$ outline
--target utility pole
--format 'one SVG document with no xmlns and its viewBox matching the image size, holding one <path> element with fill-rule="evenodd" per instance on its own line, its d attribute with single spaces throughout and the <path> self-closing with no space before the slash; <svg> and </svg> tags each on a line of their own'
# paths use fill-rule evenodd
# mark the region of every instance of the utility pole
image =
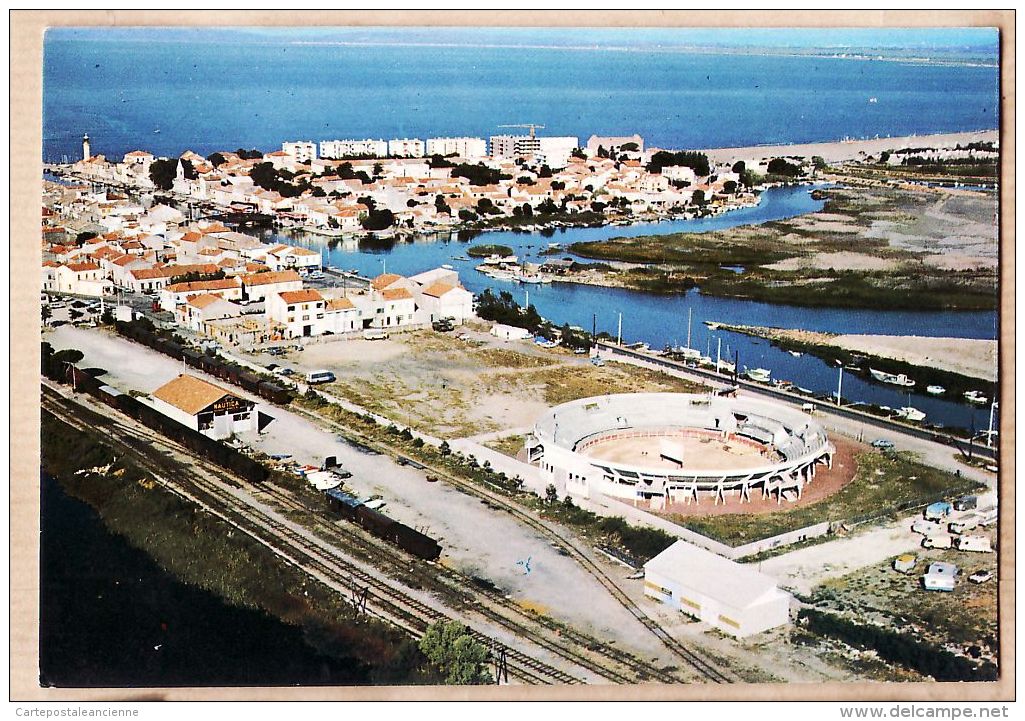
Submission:
<svg viewBox="0 0 1025 721">
<path fill-rule="evenodd" d="M 716 368 L 716 374 L 721 373 L 720 363 L 721 359 L 721 336 L 716 340 L 718 341 L 717 345 Z"/>
<path fill-rule="evenodd" d="M 622 345 L 622 312 L 619 312 L 618 322 L 617 345 Z"/>
<path fill-rule="evenodd" d="M 734 385 L 738 385 L 739 360 L 739 350 L 735 350 L 735 357 L 733 377 L 733 381 Z"/>
<path fill-rule="evenodd" d="M 989 426 L 987 436 L 987 447 L 992 449 L 992 442 L 995 410 L 999 407 L 999 403 L 996 401 L 992 401 L 989 420 Z"/>
</svg>

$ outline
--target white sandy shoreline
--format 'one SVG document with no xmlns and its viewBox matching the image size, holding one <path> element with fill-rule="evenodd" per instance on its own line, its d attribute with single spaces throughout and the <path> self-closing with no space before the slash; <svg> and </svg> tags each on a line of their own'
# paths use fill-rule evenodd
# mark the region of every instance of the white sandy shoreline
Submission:
<svg viewBox="0 0 1025 721">
<path fill-rule="evenodd" d="M 857 159 L 863 154 L 876 156 L 883 151 L 911 147 L 921 147 L 963 144 L 974 142 L 999 141 L 999 132 L 994 129 L 969 132 L 867 139 L 844 141 L 835 141 L 799 144 L 790 144 L 701 149 L 714 162 L 725 162 L 785 156 L 820 156 L 828 162 Z"/>
</svg>

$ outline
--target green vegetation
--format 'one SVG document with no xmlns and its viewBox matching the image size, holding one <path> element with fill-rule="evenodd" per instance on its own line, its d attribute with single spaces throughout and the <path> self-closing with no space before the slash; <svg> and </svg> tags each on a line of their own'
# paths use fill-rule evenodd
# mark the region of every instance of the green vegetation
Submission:
<svg viewBox="0 0 1025 721">
<path fill-rule="evenodd" d="M 277 169 L 269 162 L 255 164 L 250 172 L 250 177 L 254 183 L 265 189 L 277 192 L 284 198 L 297 197 L 313 189 L 308 177 L 304 175 L 300 182 L 296 183 L 290 182 L 298 175 L 285 169 Z"/>
<path fill-rule="evenodd" d="M 177 159 L 156 159 L 150 165 L 149 172 L 149 176 L 151 180 L 157 188 L 166 191 L 172 188 L 176 176 L 177 166 Z"/>
<path fill-rule="evenodd" d="M 151 556 L 157 564 L 182 581 L 209 590 L 232 604 L 262 611 L 304 629 L 306 640 L 319 651 L 362 667 L 371 683 L 422 683 L 431 676 L 423 670 L 424 659 L 414 643 L 396 629 L 371 619 L 353 619 L 352 607 L 345 597 L 283 562 L 265 546 L 240 532 L 224 521 L 160 487 L 130 461 L 115 455 L 94 436 L 71 428 L 44 411 L 42 418 L 42 465 L 68 493 L 92 506 L 108 528 Z M 112 464 L 105 474 L 75 472 L 85 468 L 101 467 Z"/>
<path fill-rule="evenodd" d="M 461 163 L 452 167 L 451 173 L 452 177 L 462 177 L 467 179 L 471 185 L 479 186 L 492 185 L 499 183 L 502 180 L 510 180 L 513 176 L 502 174 L 499 170 L 490 168 L 482 163 L 474 164 Z"/>
<path fill-rule="evenodd" d="M 855 623 L 835 615 L 811 609 L 803 609 L 798 618 L 813 633 L 838 639 L 855 648 L 874 651 L 885 661 L 898 664 L 939 681 L 995 681 L 998 677 L 997 667 L 987 662 L 978 665 L 945 649 L 923 642 L 912 636 L 871 625 Z"/>
<path fill-rule="evenodd" d="M 737 545 L 795 530 L 825 521 L 850 525 L 897 515 L 943 498 L 952 499 L 981 488 L 981 484 L 925 465 L 913 460 L 909 453 L 862 452 L 856 456 L 857 472 L 854 479 L 842 489 L 821 501 L 789 510 L 754 515 L 740 514 L 705 516 L 673 516 L 674 522 L 727 544 Z"/>
<path fill-rule="evenodd" d="M 170 278 L 169 284 L 218 280 L 226 279 L 226 275 L 223 270 L 219 270 L 213 273 L 209 273 L 191 272 Z"/>
<path fill-rule="evenodd" d="M 458 621 L 441 621 L 430 625 L 419 643 L 420 651 L 435 668 L 446 684 L 455 685 L 477 685 L 492 683 L 489 666 L 490 650 L 474 638 L 468 628 Z"/>
<path fill-rule="evenodd" d="M 690 151 L 673 152 L 659 151 L 654 154 L 646 167 L 650 173 L 661 173 L 662 167 L 684 166 L 692 168 L 697 176 L 708 176 L 710 172 L 710 166 L 707 156 L 702 153 Z"/>
<path fill-rule="evenodd" d="M 466 251 L 468 256 L 476 258 L 486 258 L 495 255 L 506 257 L 513 254 L 513 249 L 509 246 L 498 244 L 483 244 L 468 247 Z"/>
<path fill-rule="evenodd" d="M 531 305 L 524 309 L 519 306 L 508 291 L 502 291 L 496 297 L 490 289 L 487 289 L 476 297 L 476 313 L 481 319 L 493 321 L 506 325 L 527 329 L 535 333 L 541 328 L 543 321 L 535 307 Z"/>
</svg>

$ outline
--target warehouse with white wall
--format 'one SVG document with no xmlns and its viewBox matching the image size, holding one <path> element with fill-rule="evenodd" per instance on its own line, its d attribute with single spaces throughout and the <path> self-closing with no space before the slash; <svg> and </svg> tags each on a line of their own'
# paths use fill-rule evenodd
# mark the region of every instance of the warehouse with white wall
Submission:
<svg viewBox="0 0 1025 721">
<path fill-rule="evenodd" d="M 792 596 L 779 589 L 774 579 L 747 565 L 737 563 L 684 541 L 679 541 L 645 564 L 645 594 L 730 635 L 742 638 L 788 623 Z"/>
</svg>

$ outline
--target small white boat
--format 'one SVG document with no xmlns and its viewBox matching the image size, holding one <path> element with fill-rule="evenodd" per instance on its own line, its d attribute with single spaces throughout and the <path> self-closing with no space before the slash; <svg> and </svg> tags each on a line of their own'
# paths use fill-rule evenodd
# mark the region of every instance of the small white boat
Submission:
<svg viewBox="0 0 1025 721">
<path fill-rule="evenodd" d="M 453 270 L 453 266 L 449 264 L 443 264 L 442 263 L 441 268 L 448 270 Z"/>
<path fill-rule="evenodd" d="M 896 413 L 897 416 L 909 421 L 918 422 L 924 420 L 926 413 L 909 406 L 907 407 L 901 407 Z"/>
<path fill-rule="evenodd" d="M 981 392 L 977 391 L 968 391 L 964 393 L 964 397 L 968 402 L 979 404 L 983 404 L 987 403 L 988 399 Z"/>
<path fill-rule="evenodd" d="M 884 383 L 906 387 L 912 387 L 917 383 L 904 374 L 892 374 L 870 368 L 869 371 L 871 376 L 876 380 Z"/>
<path fill-rule="evenodd" d="M 794 357 L 802 357 L 804 353 L 792 350 L 787 352 Z"/>
<path fill-rule="evenodd" d="M 770 382 L 771 371 L 767 369 L 759 368 L 747 369 L 746 374 L 749 379 L 753 381 L 764 383 Z"/>
<path fill-rule="evenodd" d="M 929 394 L 936 395 L 940 395 L 945 394 L 946 390 L 943 386 L 935 385 L 931 385 L 926 388 L 926 390 Z"/>
<path fill-rule="evenodd" d="M 730 374 L 734 373 L 736 368 L 735 364 L 731 362 L 723 360 L 719 360 L 717 364 L 717 369 L 718 371 Z"/>
</svg>

